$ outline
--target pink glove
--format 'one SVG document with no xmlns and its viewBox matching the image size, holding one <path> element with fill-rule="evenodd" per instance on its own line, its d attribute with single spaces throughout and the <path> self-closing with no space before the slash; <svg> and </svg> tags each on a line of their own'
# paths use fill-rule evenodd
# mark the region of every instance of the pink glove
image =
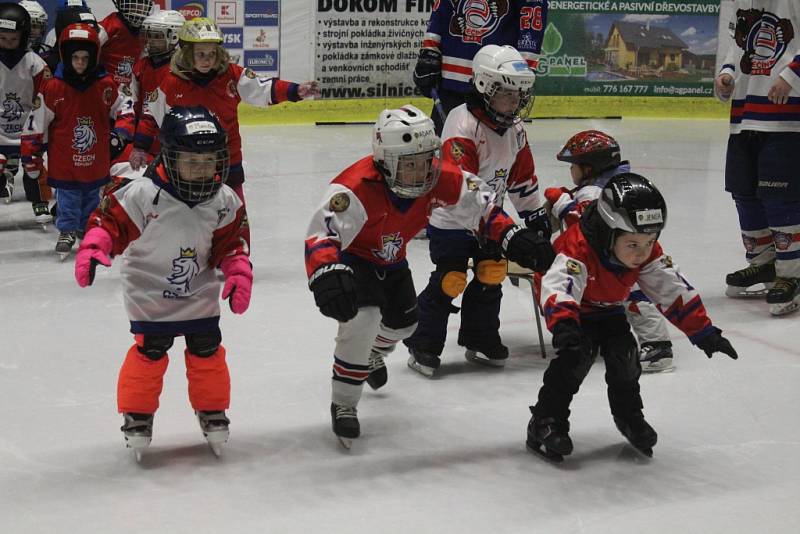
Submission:
<svg viewBox="0 0 800 534">
<path fill-rule="evenodd" d="M 242 255 L 228 256 L 221 262 L 220 267 L 225 277 L 225 284 L 220 298 L 229 300 L 230 309 L 236 314 L 242 314 L 248 309 L 251 296 L 253 279 L 252 266 L 247 256 Z"/>
<path fill-rule="evenodd" d="M 147 152 L 140 148 L 133 148 L 130 154 L 129 159 L 129 163 L 132 169 L 135 171 L 139 170 L 142 167 L 147 165 Z"/>
<path fill-rule="evenodd" d="M 545 189 L 544 195 L 548 202 L 553 206 L 558 201 L 562 194 L 567 193 L 567 190 L 564 188 L 554 187 L 550 187 Z"/>
<path fill-rule="evenodd" d="M 95 274 L 95 270 L 98 263 L 107 267 L 111 267 L 111 260 L 109 256 L 111 252 L 113 244 L 110 234 L 105 230 L 98 227 L 94 227 L 86 233 L 81 243 L 76 256 L 75 263 L 75 277 L 77 282 L 80 287 L 85 287 L 92 284 Z"/>
</svg>

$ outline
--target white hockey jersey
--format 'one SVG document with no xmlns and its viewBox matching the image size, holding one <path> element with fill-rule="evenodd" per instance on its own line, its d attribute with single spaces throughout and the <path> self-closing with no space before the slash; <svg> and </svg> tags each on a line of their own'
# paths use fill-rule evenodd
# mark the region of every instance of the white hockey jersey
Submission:
<svg viewBox="0 0 800 534">
<path fill-rule="evenodd" d="M 735 0 L 734 18 L 730 23 L 730 31 L 720 37 L 727 41 L 728 50 L 720 74 L 726 73 L 732 76 L 735 82 L 731 110 L 731 133 L 735 134 L 745 130 L 783 132 L 800 132 L 800 3 L 796 0 Z M 792 86 L 788 103 L 780 105 L 770 102 L 767 96 L 771 88 L 779 76 Z"/>
<path fill-rule="evenodd" d="M 87 229 L 100 226 L 112 235 L 114 255 L 122 254 L 121 272 L 125 305 L 133 333 L 185 334 L 206 331 L 217 326 L 220 313 L 219 301 L 220 285 L 214 269 L 225 256 L 248 253 L 246 215 L 242 202 L 230 187 L 223 185 L 217 195 L 205 202 L 191 206 L 171 194 L 167 184 L 146 177 L 133 180 L 107 195 L 90 218 Z"/>
<path fill-rule="evenodd" d="M 39 56 L 32 51 L 28 51 L 11 69 L 0 60 L 0 104 L 2 108 L 0 115 L 0 146 L 19 146 L 24 123 L 33 107 L 34 98 L 43 79 L 51 75 L 45 63 Z"/>
<path fill-rule="evenodd" d="M 448 161 L 477 176 L 495 191 L 501 206 L 506 192 L 521 218 L 526 219 L 539 211 L 543 204 L 541 198 L 532 155 L 522 121 L 500 134 L 481 121 L 464 104 L 450 111 L 444 124 L 442 136 L 442 159 Z M 431 213 L 430 224 L 438 229 L 464 229 L 451 208 L 437 208 Z"/>
</svg>

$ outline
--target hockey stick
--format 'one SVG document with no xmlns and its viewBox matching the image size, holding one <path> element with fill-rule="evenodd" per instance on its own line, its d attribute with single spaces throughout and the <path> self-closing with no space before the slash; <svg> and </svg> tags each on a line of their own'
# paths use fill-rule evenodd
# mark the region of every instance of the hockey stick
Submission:
<svg viewBox="0 0 800 534">
<path fill-rule="evenodd" d="M 434 106 L 443 124 L 446 120 L 446 115 L 444 111 L 443 107 L 436 88 L 431 88 L 431 96 L 433 100 Z"/>
</svg>

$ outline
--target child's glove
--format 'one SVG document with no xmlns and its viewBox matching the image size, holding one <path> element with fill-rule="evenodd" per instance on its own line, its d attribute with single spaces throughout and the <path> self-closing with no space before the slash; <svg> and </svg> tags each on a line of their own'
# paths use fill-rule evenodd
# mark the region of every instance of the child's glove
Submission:
<svg viewBox="0 0 800 534">
<path fill-rule="evenodd" d="M 133 148 L 130 154 L 129 159 L 129 163 L 131 167 L 134 171 L 138 171 L 142 167 L 146 166 L 147 162 L 147 152 L 140 148 Z"/>
<path fill-rule="evenodd" d="M 562 187 L 550 187 L 545 189 L 544 194 L 547 201 L 554 207 L 563 194 L 568 193 L 568 190 Z"/>
<path fill-rule="evenodd" d="M 236 314 L 242 314 L 248 309 L 252 291 L 253 275 L 252 266 L 248 258 L 243 255 L 228 256 L 221 262 L 220 267 L 225 277 L 225 282 L 221 297 L 223 299 L 229 299 L 229 305 L 232 312 Z"/>
<path fill-rule="evenodd" d="M 546 272 L 555 259 L 555 254 L 549 240 L 533 229 L 514 226 L 506 231 L 502 239 L 502 248 L 507 258 L 525 268 L 540 272 Z"/>
<path fill-rule="evenodd" d="M 738 359 L 738 354 L 727 339 L 721 335 L 721 329 L 714 327 L 712 333 L 703 338 L 696 344 L 698 348 L 704 351 L 708 358 L 712 357 L 714 353 L 721 352 L 733 359 Z"/>
<path fill-rule="evenodd" d="M 543 207 L 535 211 L 525 219 L 525 223 L 526 227 L 537 232 L 544 238 L 549 239 L 552 234 L 552 227 L 550 219 L 546 209 Z"/>
<path fill-rule="evenodd" d="M 583 334 L 579 325 L 573 320 L 561 320 L 555 324 L 552 330 L 552 343 L 557 352 L 560 353 L 563 351 L 576 351 L 581 350 L 584 344 Z"/>
<path fill-rule="evenodd" d="M 351 268 L 343 264 L 328 264 L 316 270 L 312 275 L 308 284 L 314 295 L 315 301 L 322 314 L 341 322 L 346 322 L 354 318 L 358 312 L 354 276 Z"/>
<path fill-rule="evenodd" d="M 442 55 L 439 51 L 427 48 L 422 48 L 419 53 L 418 59 L 413 74 L 413 80 L 424 96 L 431 98 L 431 89 L 437 89 L 441 80 L 442 59 Z"/>
<path fill-rule="evenodd" d="M 94 227 L 87 232 L 84 237 L 77 252 L 75 262 L 75 277 L 77 282 L 80 287 L 85 287 L 92 284 L 95 276 L 96 265 L 101 264 L 107 267 L 111 267 L 111 260 L 110 255 L 113 244 L 110 234 L 105 230 L 98 227 Z"/>
<path fill-rule="evenodd" d="M 128 140 L 120 133 L 118 131 L 112 130 L 109 135 L 110 135 L 109 143 L 110 147 L 110 157 L 111 161 L 115 160 L 124 150 L 128 142 Z"/>
<path fill-rule="evenodd" d="M 24 162 L 23 165 L 25 173 L 32 179 L 38 179 L 44 167 L 44 165 L 42 157 L 38 155 L 32 155 L 30 159 Z"/>
</svg>

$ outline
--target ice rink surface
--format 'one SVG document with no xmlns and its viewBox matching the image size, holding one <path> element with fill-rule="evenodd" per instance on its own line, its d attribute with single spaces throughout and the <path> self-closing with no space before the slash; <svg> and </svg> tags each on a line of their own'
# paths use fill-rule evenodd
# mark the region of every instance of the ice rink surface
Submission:
<svg viewBox="0 0 800 534">
<path fill-rule="evenodd" d="M 439 377 L 430 381 L 406 368 L 407 352 L 402 347 L 388 360 L 389 384 L 377 394 L 366 387 L 359 409 L 363 435 L 349 452 L 340 447 L 330 428 L 329 404 L 334 322 L 318 314 L 306 285 L 302 247 L 309 218 L 329 180 L 369 150 L 369 127 L 243 127 L 255 283 L 251 307 L 244 316 L 233 316 L 225 306 L 222 329 L 232 377 L 231 437 L 220 460 L 211 455 L 187 401 L 181 339 L 173 349 L 151 447 L 140 465 L 124 447 L 115 401 L 116 373 L 132 340 L 122 302 L 118 267 L 99 271 L 93 287 L 81 290 L 74 281 L 71 260 L 60 264 L 53 250 L 57 233 L 36 228 L 19 184 L 13 204 L 0 204 L 0 339 L 0 392 L 3 404 L 0 438 L 0 531 L 4 533 L 326 533 L 800 533 L 800 352 L 797 339 L 799 315 L 770 318 L 765 302 L 733 300 L 724 297 L 724 274 L 745 266 L 735 210 L 722 185 L 727 129 L 725 121 L 655 120 L 593 121 L 538 120 L 528 126 L 541 187 L 568 184 L 568 166 L 554 159 L 566 138 L 580 129 L 601 128 L 617 137 L 635 170 L 651 178 L 665 195 L 670 212 L 661 243 L 700 291 L 711 317 L 741 354 L 737 362 L 720 354 L 710 361 L 673 328 L 677 371 L 641 378 L 646 417 L 660 434 L 652 461 L 640 460 L 614 427 L 607 405 L 602 362 L 596 364 L 572 406 L 573 455 L 556 467 L 525 450 L 525 429 L 547 362 L 540 357 L 528 287 L 505 284 L 501 333 L 512 354 L 504 370 L 486 369 L 465 361 L 455 339 L 459 317 L 453 316 Z M 424 287 L 430 268 L 426 241 L 414 240 L 408 249 L 418 291 Z"/>
</svg>

